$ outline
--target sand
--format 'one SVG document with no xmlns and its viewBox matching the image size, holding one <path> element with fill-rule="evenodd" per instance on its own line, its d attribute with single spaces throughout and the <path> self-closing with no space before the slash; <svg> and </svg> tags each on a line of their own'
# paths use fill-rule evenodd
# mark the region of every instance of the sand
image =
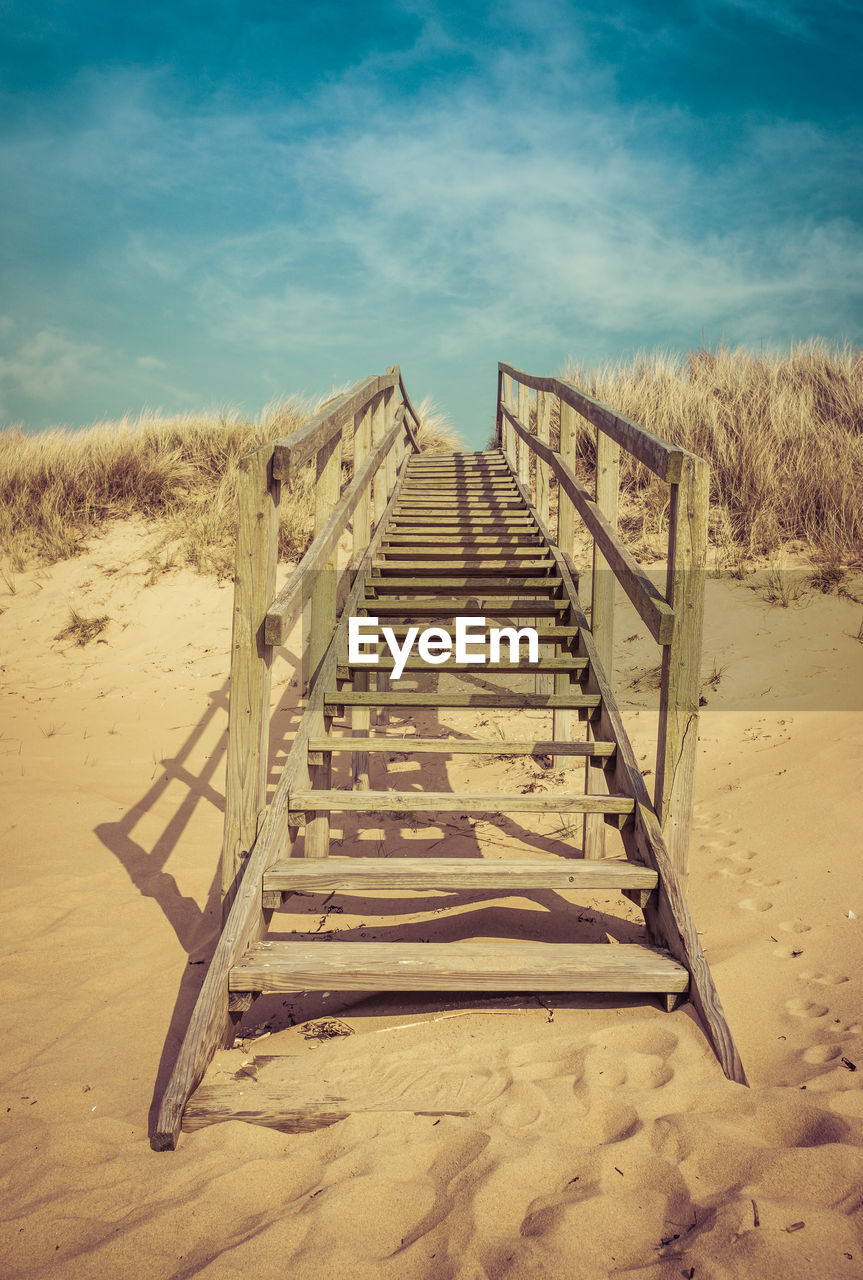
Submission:
<svg viewBox="0 0 863 1280">
<path fill-rule="evenodd" d="M 172 1062 L 213 944 L 219 910 L 214 890 L 222 817 L 230 588 L 179 570 L 148 583 L 140 525 L 116 526 L 76 560 L 14 575 L 14 593 L 0 589 L 0 721 L 3 986 L 2 1270 L 7 1277 L 367 1277 L 472 1280 L 525 1277 L 863 1277 L 863 1089 L 860 800 L 863 777 L 863 645 L 856 639 L 861 605 L 816 593 L 787 610 L 769 605 L 743 582 L 709 582 L 704 676 L 719 675 L 703 712 L 689 899 L 752 1088 L 726 1082 L 688 1006 L 668 1015 L 649 999 L 428 997 L 261 999 L 246 1017 L 240 1046 L 218 1055 L 207 1080 L 281 1071 L 287 1093 L 301 1101 L 318 1090 L 349 1099 L 348 1117 L 307 1133 L 287 1133 L 235 1121 L 184 1134 L 177 1152 L 156 1154 L 148 1146 L 148 1112 Z M 287 927 L 368 937 L 572 937 L 573 912 L 557 894 L 513 901 L 467 894 L 452 912 L 445 897 L 300 900 L 283 916 Z M 438 843 L 437 852 L 506 856 L 560 840 L 560 819 L 478 822 L 453 815 L 443 826 L 356 835 L 355 822 L 336 830 L 340 853 Z M 636 748 L 650 769 L 656 653 L 621 611 L 617 665 Z M 434 783 L 485 790 L 559 785 L 533 763 L 454 757 Z M 632 905 L 598 897 L 577 904 L 585 937 L 637 937 L 640 915 Z M 56 640 L 71 607 L 112 618 L 101 638 L 82 648 Z M 277 761 L 296 718 L 290 661 L 278 666 Z M 413 762 L 387 762 L 393 785 L 412 786 Z M 478 712 L 440 723 L 475 730 Z"/>
</svg>

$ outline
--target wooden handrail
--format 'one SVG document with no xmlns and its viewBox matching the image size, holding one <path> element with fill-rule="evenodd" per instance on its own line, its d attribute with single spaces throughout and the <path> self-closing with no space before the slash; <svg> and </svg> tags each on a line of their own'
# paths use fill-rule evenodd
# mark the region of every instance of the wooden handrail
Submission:
<svg viewBox="0 0 863 1280">
<path fill-rule="evenodd" d="M 617 579 L 662 650 L 654 807 L 678 873 L 686 873 L 694 791 L 709 501 L 709 468 L 703 458 L 659 438 L 564 379 L 534 376 L 501 361 L 498 365 L 496 439 L 524 493 L 529 489 L 529 449 L 537 458 L 536 506 L 545 514 L 548 500 L 545 467 L 550 466 L 558 482 L 558 538 L 565 553 L 571 552 L 574 511 L 578 511 L 593 539 L 591 610 L 592 638 L 611 685 L 613 666 L 614 583 Z M 620 448 L 669 484 L 669 531 L 665 597 L 641 570 L 617 534 Z M 576 438 L 574 414 L 578 413 L 596 428 L 596 490 L 594 499 L 575 476 Z M 548 395 L 557 396 L 560 410 L 560 449 L 553 450 L 547 440 Z M 585 823 L 584 853 L 589 858 L 602 856 L 604 830 Z M 589 760 L 585 790 L 589 793 L 603 786 L 600 768 Z M 531 431 L 529 389 L 537 392 L 537 431 Z"/>
<path fill-rule="evenodd" d="M 605 557 L 652 636 L 661 646 L 670 643 L 674 628 L 674 611 L 655 586 L 641 570 L 613 527 L 606 519 L 583 485 L 579 482 L 560 454 L 529 433 L 505 405 L 501 408 L 518 436 L 525 440 L 537 455 L 551 466 L 562 488 L 581 515 Z"/>
<path fill-rule="evenodd" d="M 271 674 L 274 646 L 283 644 L 292 610 L 311 569 L 310 627 L 304 636 L 303 669 L 312 681 L 320 666 L 345 596 L 368 547 L 371 528 L 376 528 L 402 468 L 404 448 L 417 449 L 416 438 L 407 421 L 408 403 L 396 404 L 398 388 L 404 394 L 399 366 L 392 366 L 383 374 L 367 378 L 323 405 L 310 421 L 287 438 L 263 445 L 240 464 L 238 531 L 231 661 L 226 806 L 222 856 L 223 920 L 229 910 L 266 807 L 267 761 Z M 295 478 L 300 468 L 315 460 L 314 540 L 285 587 L 274 599 L 278 537 L 278 511 L 282 480 Z M 341 494 L 344 429 L 354 429 L 354 476 Z M 336 560 L 340 538 L 353 516 L 354 547 L 351 564 L 340 570 Z M 321 823 L 317 823 L 311 845 L 327 836 Z M 330 785 L 322 775 L 318 785 Z"/>
<path fill-rule="evenodd" d="M 376 396 L 384 391 L 401 385 L 401 376 L 397 366 L 392 371 L 363 380 L 334 401 L 329 401 L 307 422 L 290 436 L 274 442 L 273 475 L 277 480 L 288 481 L 337 434 Z"/>
<path fill-rule="evenodd" d="M 305 574 L 320 567 L 334 550 L 348 522 L 403 428 L 405 409 L 401 404 L 397 409 L 395 425 L 378 446 L 366 459 L 345 490 L 320 533 L 315 537 L 294 571 L 268 608 L 265 623 L 266 641 L 272 645 L 282 645 L 291 614 L 299 598 Z"/>
<path fill-rule="evenodd" d="M 537 377 L 502 362 L 498 366 L 500 373 L 509 376 L 523 386 L 555 395 L 612 438 L 659 477 L 669 483 L 676 483 L 680 478 L 684 458 L 695 456 L 679 446 L 668 443 L 602 402 L 593 398 L 569 381 L 552 377 Z"/>
</svg>

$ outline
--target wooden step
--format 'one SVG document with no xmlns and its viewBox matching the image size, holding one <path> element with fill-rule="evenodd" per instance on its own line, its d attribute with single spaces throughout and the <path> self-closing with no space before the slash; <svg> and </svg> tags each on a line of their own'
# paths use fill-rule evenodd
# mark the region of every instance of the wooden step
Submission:
<svg viewBox="0 0 863 1280">
<path fill-rule="evenodd" d="M 520 593 L 557 591 L 563 584 L 558 576 L 534 577 L 515 575 L 509 578 L 473 576 L 469 577 L 453 574 L 439 577 L 421 578 L 396 576 L 390 577 L 368 577 L 365 587 L 379 593 L 406 595 L 416 591 L 426 595 L 432 593 L 453 592 L 463 590 L 495 595 L 504 593 L 511 598 L 515 590 Z"/>
<path fill-rule="evenodd" d="M 471 739 L 403 737 L 341 737 L 333 735 L 309 738 L 308 750 L 317 752 L 330 751 L 396 754 L 468 754 L 491 755 L 567 755 L 585 757 L 611 757 L 616 751 L 616 743 L 603 741 L 585 741 L 581 742 L 546 740 Z"/>
<path fill-rule="evenodd" d="M 476 561 L 425 560 L 419 564 L 411 564 L 410 569 L 413 576 L 426 576 L 433 577 L 448 569 L 451 573 L 454 569 L 461 573 L 475 575 L 491 573 L 517 576 L 543 569 L 554 570 L 555 562 L 551 559 L 489 559 L 479 556 Z M 375 559 L 373 570 L 391 574 L 404 573 L 407 566 L 400 559 L 392 559 L 388 557 Z M 416 554 L 409 552 L 404 554 L 409 561 Z"/>
<path fill-rule="evenodd" d="M 398 600 L 364 599 L 359 607 L 368 611 L 373 615 L 390 614 L 403 617 L 434 617 L 440 619 L 462 615 L 475 615 L 477 608 L 475 597 L 467 596 L 456 599 L 441 597 L 435 600 L 409 599 Z M 527 599 L 505 599 L 487 600 L 483 598 L 481 608 L 483 614 L 507 617 L 532 617 L 547 616 L 567 611 L 570 607 L 568 600 L 538 601 Z"/>
<path fill-rule="evenodd" d="M 229 990 L 276 994 L 313 990 L 435 990 L 683 993 L 689 988 L 688 971 L 662 951 L 638 944 L 499 942 L 396 943 L 332 941 L 326 943 L 273 941 L 257 943 L 229 972 Z"/>
<path fill-rule="evenodd" d="M 452 517 L 461 518 L 467 516 L 484 519 L 488 516 L 501 516 L 506 517 L 523 515 L 525 509 L 520 498 L 502 498 L 497 502 L 457 502 L 450 500 L 439 502 L 403 502 L 393 509 L 393 520 L 401 520 L 401 516 L 431 516 L 435 518 Z"/>
<path fill-rule="evenodd" d="M 325 715 L 336 715 L 335 706 L 399 707 L 517 709 L 593 709 L 599 706 L 601 700 L 599 694 L 580 694 L 492 692 L 442 693 L 435 691 L 401 691 L 394 689 L 384 692 L 360 692 L 344 690 L 327 695 L 325 702 Z"/>
<path fill-rule="evenodd" d="M 538 545 L 516 543 L 499 547 L 493 545 L 485 546 L 439 545 L 414 543 L 409 545 L 383 546 L 373 565 L 402 565 L 413 558 L 423 568 L 464 564 L 466 568 L 481 571 L 484 563 L 493 566 L 503 565 L 517 567 L 525 563 L 545 567 L 555 565 L 554 557 L 546 556 Z"/>
<path fill-rule="evenodd" d="M 547 643 L 551 642 L 569 646 L 568 645 L 580 635 L 578 626 L 558 625 L 540 625 L 534 627 L 540 642 Z M 408 624 L 395 622 L 389 625 L 396 638 L 405 638 L 409 629 Z"/>
<path fill-rule="evenodd" d="M 510 537 L 520 537 L 534 533 L 536 529 L 535 525 L 527 518 L 514 519 L 505 523 L 498 520 L 484 520 L 477 522 L 457 522 L 453 521 L 438 523 L 430 522 L 424 517 L 403 517 L 396 521 L 392 522 L 388 529 L 387 538 L 392 534 L 409 534 L 416 540 L 426 541 L 429 537 L 442 538 L 449 542 L 464 538 L 469 539 L 471 535 L 492 532 Z"/>
<path fill-rule="evenodd" d="M 532 792 L 515 794 L 412 791 L 350 791 L 337 789 L 299 790 L 290 793 L 287 807 L 291 813 L 320 811 L 413 813 L 417 812 L 500 813 L 588 813 L 628 815 L 634 812 L 635 800 L 627 796 L 545 793 Z"/>
<path fill-rule="evenodd" d="M 479 664 L 484 670 L 479 670 L 476 662 L 462 663 L 451 661 L 431 665 L 421 658 L 408 658 L 403 667 L 404 671 L 434 674 L 442 672 L 453 673 L 522 675 L 530 673 L 543 674 L 557 672 L 582 672 L 588 668 L 588 660 L 583 657 L 548 657 L 537 663 L 521 662 L 514 664 L 505 659 L 494 663 L 490 661 Z M 388 671 L 394 669 L 395 661 L 391 656 L 380 656 L 377 663 L 345 661 L 337 666 L 337 678 L 349 679 L 351 670 L 369 671 L 374 670 Z M 384 645 L 378 645 L 379 652 L 383 655 Z"/>
<path fill-rule="evenodd" d="M 390 546 L 400 549 L 411 549 L 416 548 L 421 551 L 433 550 L 440 555 L 457 555 L 466 550 L 472 550 L 484 554 L 510 553 L 510 548 L 524 554 L 537 554 L 538 549 L 542 547 L 542 541 L 538 531 L 531 530 L 526 533 L 506 534 L 470 534 L 454 540 L 447 540 L 446 544 L 437 543 L 433 544 L 413 533 L 401 533 L 389 531 L 383 536 L 382 545 L 389 555 Z"/>
<path fill-rule="evenodd" d="M 586 892 L 629 889 L 651 890 L 656 887 L 658 879 L 656 871 L 639 863 L 606 859 L 592 861 L 572 858 L 516 859 L 452 858 L 333 857 L 322 859 L 287 858 L 264 873 L 263 891 L 281 890 L 307 893 L 374 889 L 413 890 L 502 890 L 517 894 L 520 890 L 561 889 Z"/>
</svg>

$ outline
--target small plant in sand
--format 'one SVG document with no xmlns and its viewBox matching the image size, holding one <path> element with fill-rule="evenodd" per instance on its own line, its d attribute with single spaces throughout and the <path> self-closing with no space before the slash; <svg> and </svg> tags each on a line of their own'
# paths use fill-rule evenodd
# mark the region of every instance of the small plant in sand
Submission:
<svg viewBox="0 0 863 1280">
<path fill-rule="evenodd" d="M 65 627 L 54 637 L 56 641 L 72 640 L 77 646 L 85 646 L 102 634 L 111 619 L 108 615 L 89 618 L 85 617 L 74 608 L 70 608 L 70 615 L 69 620 Z"/>
</svg>

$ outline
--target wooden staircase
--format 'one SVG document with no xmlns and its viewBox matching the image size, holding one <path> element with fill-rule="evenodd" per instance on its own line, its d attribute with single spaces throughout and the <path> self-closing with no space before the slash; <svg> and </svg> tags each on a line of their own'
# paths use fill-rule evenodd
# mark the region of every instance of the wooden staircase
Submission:
<svg viewBox="0 0 863 1280">
<path fill-rule="evenodd" d="M 648 795 L 578 593 L 571 560 L 549 531 L 547 500 L 533 503 L 517 451 L 506 447 L 506 397 L 499 398 L 500 448 L 481 453 L 397 456 L 384 494 L 373 494 L 379 511 L 353 506 L 374 530 L 365 543 L 355 535 L 355 568 L 347 574 L 340 610 L 337 586 L 318 585 L 309 651 L 312 674 L 305 711 L 271 805 L 254 814 L 254 832 L 227 893 L 226 923 L 162 1105 L 152 1141 L 157 1150 L 175 1145 L 188 1098 L 225 1033 L 258 994 L 316 991 L 637 992 L 660 997 L 669 1011 L 688 994 L 727 1076 L 746 1083 L 653 803 Z M 573 942 L 480 941 L 406 942 L 271 939 L 269 918 L 290 894 L 364 893 L 385 890 L 475 891 L 509 897 L 545 889 L 569 893 L 620 892 L 643 910 L 646 942 L 613 944 L 578 941 L 577 910 L 573 909 Z M 364 814 L 583 814 L 582 844 L 559 842 L 559 857 L 330 857 L 329 825 L 332 812 Z M 398 682 L 390 679 L 394 661 L 382 644 L 375 667 L 349 658 L 346 621 L 353 616 L 376 618 L 403 639 L 409 626 L 453 628 L 456 616 L 484 617 L 491 626 L 535 626 L 540 642 L 540 662 L 429 663 L 413 655 Z M 424 759 L 450 755 L 550 756 L 566 780 L 565 791 L 503 794 L 370 789 L 370 762 L 381 751 Z M 389 717 L 428 708 L 505 712 L 506 738 L 425 737 L 393 732 Z M 367 491 L 377 470 L 367 464 L 375 455 L 374 409 L 364 438 L 362 412 L 356 414 L 355 482 L 366 458 Z M 284 591 L 266 615 L 264 633 L 277 644 L 283 639 L 292 597 Z M 551 731 L 540 739 L 525 732 L 524 710 L 547 711 Z M 606 825 L 619 830 L 626 857 L 603 857 Z M 243 680 L 236 616 L 231 711 Z M 412 410 L 399 377 L 402 398 L 394 423 L 416 445 L 405 410 Z M 351 784 L 333 787 L 333 758 L 351 760 Z M 318 552 L 332 516 L 333 501 L 318 521 Z M 243 528 L 238 553 L 238 596 L 252 589 L 242 584 Z M 521 415 L 509 414 L 526 434 L 530 415 L 523 403 Z M 532 691 L 512 687 L 534 672 Z M 258 600 L 273 597 L 271 575 Z M 582 760 L 584 786 L 573 784 Z M 463 677 L 480 675 L 481 691 Z M 640 582 L 649 610 L 651 590 Z M 261 657 L 260 624 L 254 642 Z"/>
</svg>

